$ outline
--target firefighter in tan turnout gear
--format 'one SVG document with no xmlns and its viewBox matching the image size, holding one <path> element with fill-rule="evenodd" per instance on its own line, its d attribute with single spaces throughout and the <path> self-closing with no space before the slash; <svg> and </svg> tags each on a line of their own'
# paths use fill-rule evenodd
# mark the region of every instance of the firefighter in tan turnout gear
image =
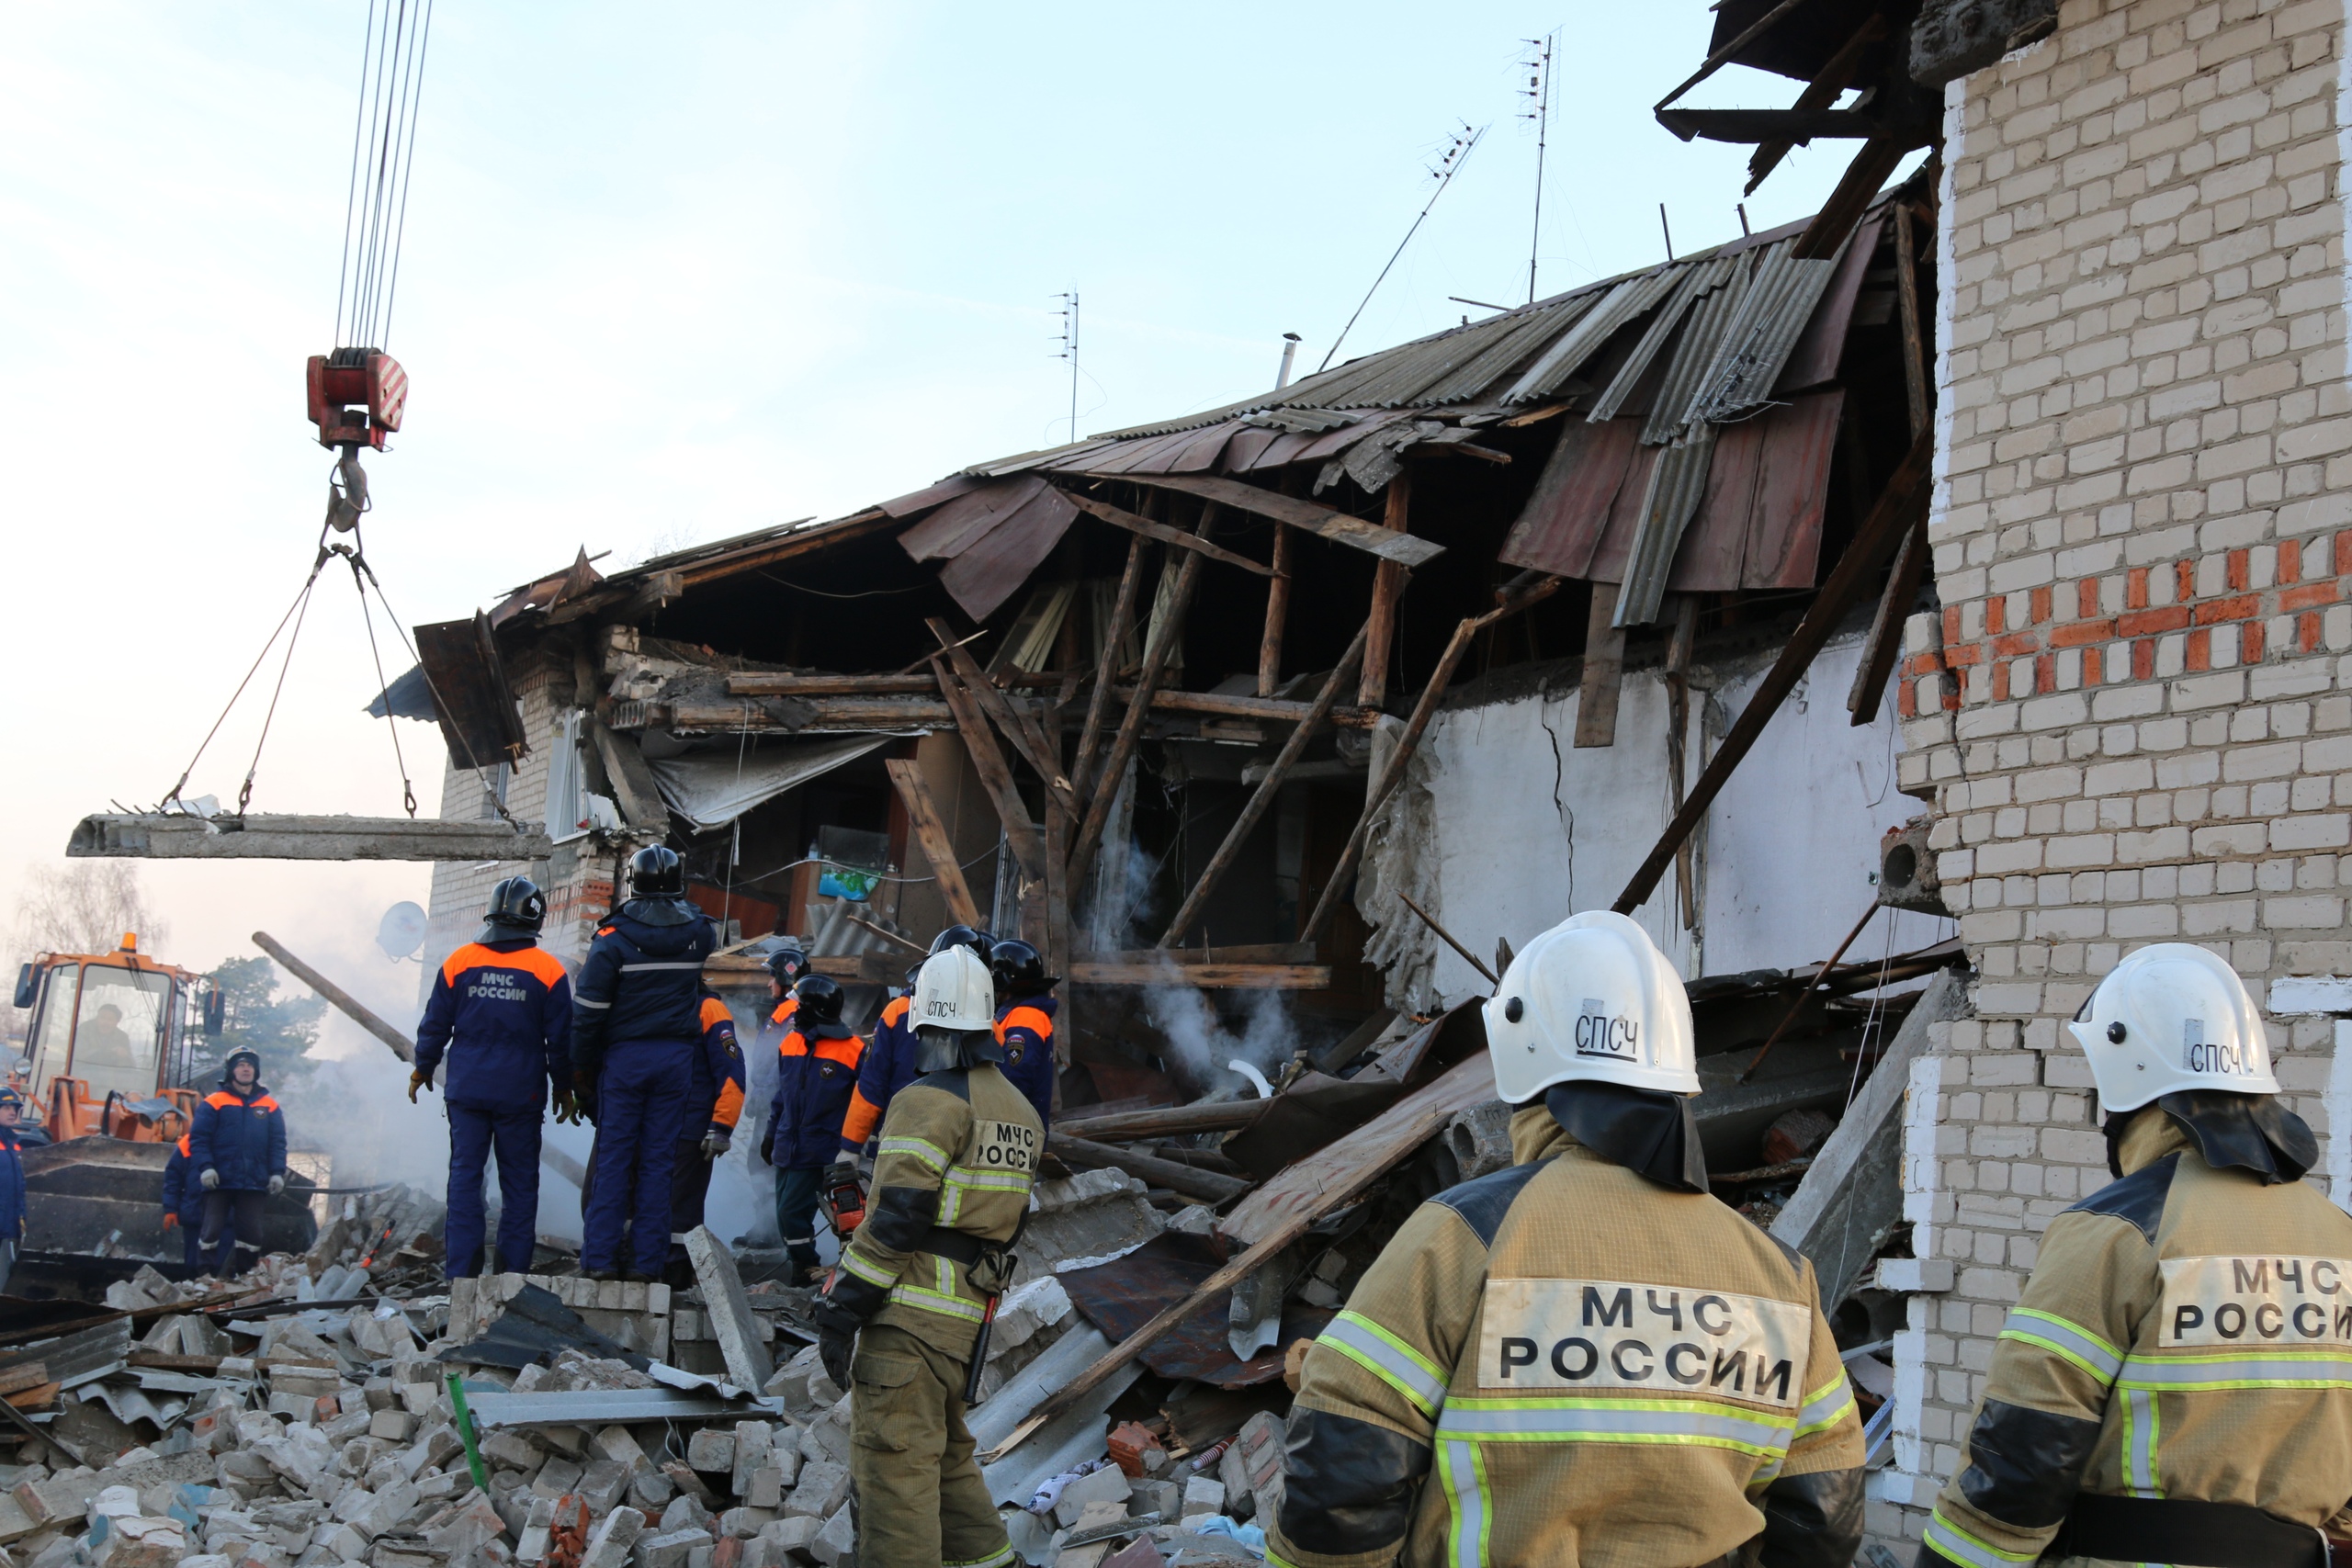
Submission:
<svg viewBox="0 0 2352 1568">
<path fill-rule="evenodd" d="M 1700 1568 L 1756 1543 L 1765 1568 L 1844 1568 L 1860 1540 L 1862 1448 L 1854 1402 L 1805 1261 L 1711 1196 L 1689 1098 L 1697 1091 L 1690 1013 L 1681 979 L 1634 920 L 1601 911 L 1577 916 L 1530 942 L 1485 1010 L 1498 1093 L 1512 1105 L 1514 1167 L 1440 1193 L 1408 1219 L 1306 1357 L 1287 1437 L 1285 1492 L 1268 1540 L 1268 1562 L 1307 1568 L 1405 1563 L 1480 1568 L 1555 1563 L 1590 1568 Z"/>
<path fill-rule="evenodd" d="M 867 1217 L 853 1234 L 817 1314 L 826 1371 L 852 1393 L 852 1473 L 861 1568 L 997 1568 L 1015 1556 L 974 1458 L 975 1443 L 965 1423 L 968 1373 L 978 1366 L 994 1297 L 1007 1286 L 1045 1137 L 1036 1111 L 998 1068 L 993 987 L 987 966 L 968 947 L 936 953 L 921 967 L 911 1010 L 921 1077 L 892 1098 L 884 1119 Z"/>
<path fill-rule="evenodd" d="M 1917 1560 L 1924 1568 L 2000 1568 L 2041 1560 L 2080 1564 L 2120 1561 L 2225 1568 L 2318 1568 L 2328 1560 L 2322 1532 L 2351 1535 L 2342 1513 L 2352 1495 L 2352 1220 L 2300 1179 L 2317 1156 L 2311 1129 L 2279 1104 L 2262 1021 L 2251 997 L 2224 961 L 2200 947 L 2167 942 L 2132 952 L 2098 985 L 2071 1029 L 2091 1063 L 2116 1181 L 2051 1220 L 2030 1278 L 1998 1337 L 1962 1468 L 1939 1498 Z"/>
</svg>

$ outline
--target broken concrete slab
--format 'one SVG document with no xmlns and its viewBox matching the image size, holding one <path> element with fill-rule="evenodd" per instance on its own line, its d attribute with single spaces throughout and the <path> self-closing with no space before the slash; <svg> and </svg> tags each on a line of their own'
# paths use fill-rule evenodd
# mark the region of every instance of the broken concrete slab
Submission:
<svg viewBox="0 0 2352 1568">
<path fill-rule="evenodd" d="M 763 1388 L 775 1370 L 742 1285 L 733 1257 L 708 1225 L 701 1225 L 687 1234 L 684 1246 L 702 1294 L 713 1336 L 718 1339 L 731 1381 L 747 1391 Z"/>
<path fill-rule="evenodd" d="M 69 858 L 242 858 L 286 860 L 470 862 L 547 859 L 553 844 L 544 831 L 514 829 L 502 822 L 273 814 L 209 818 L 189 814 L 127 813 L 86 816 L 73 830 L 65 852 Z"/>
</svg>

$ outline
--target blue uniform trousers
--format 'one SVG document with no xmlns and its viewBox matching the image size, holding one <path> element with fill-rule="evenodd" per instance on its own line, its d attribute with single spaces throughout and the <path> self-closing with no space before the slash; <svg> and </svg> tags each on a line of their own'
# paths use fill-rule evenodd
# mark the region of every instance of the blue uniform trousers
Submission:
<svg viewBox="0 0 2352 1568">
<path fill-rule="evenodd" d="M 673 1175 L 689 1100 L 691 1055 L 701 1047 L 694 1041 L 642 1041 L 616 1043 L 605 1059 L 596 1089 L 597 1132 L 593 1184 L 583 1213 L 582 1271 L 616 1269 L 625 1223 L 631 1230 L 629 1271 L 649 1278 L 660 1278 L 669 1248 Z"/>
<path fill-rule="evenodd" d="M 798 1271 L 816 1267 L 820 1261 L 815 1244 L 815 1218 L 827 1168 L 777 1168 L 775 1174 L 775 1201 L 777 1224 L 791 1266 Z"/>
<path fill-rule="evenodd" d="M 481 1270 L 486 1222 L 484 1195 L 486 1167 L 494 1146 L 502 1200 L 502 1214 L 497 1242 L 499 1272 L 528 1272 L 535 1249 L 542 1108 L 447 1102 L 446 1108 L 450 1128 L 450 1155 L 445 1239 L 447 1278 L 472 1277 Z"/>
</svg>

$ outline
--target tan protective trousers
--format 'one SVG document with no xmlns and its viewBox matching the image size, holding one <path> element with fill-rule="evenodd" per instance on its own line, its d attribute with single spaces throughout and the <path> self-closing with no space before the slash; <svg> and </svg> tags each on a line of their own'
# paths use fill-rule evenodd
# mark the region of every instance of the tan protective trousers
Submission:
<svg viewBox="0 0 2352 1568">
<path fill-rule="evenodd" d="M 1014 1554 L 975 1460 L 975 1441 L 966 1426 L 962 1395 L 967 1365 L 904 1329 L 887 1325 L 870 1325 L 862 1330 L 853 1370 L 851 1467 L 857 1533 L 856 1568 L 999 1568 L 1012 1562 Z"/>
</svg>

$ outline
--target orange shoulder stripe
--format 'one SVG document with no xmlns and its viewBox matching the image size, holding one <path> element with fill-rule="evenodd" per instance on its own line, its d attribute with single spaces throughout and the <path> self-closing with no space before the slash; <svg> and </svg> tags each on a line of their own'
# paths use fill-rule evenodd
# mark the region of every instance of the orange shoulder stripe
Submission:
<svg viewBox="0 0 2352 1568">
<path fill-rule="evenodd" d="M 890 999 L 881 1013 L 881 1021 L 888 1024 L 897 1024 L 903 1021 L 910 1010 L 910 998 L 903 996 Z"/>
<path fill-rule="evenodd" d="M 738 1124 L 744 1103 L 744 1097 L 741 1088 L 730 1078 L 723 1082 L 711 1118 L 714 1123 L 730 1130 Z"/>
<path fill-rule="evenodd" d="M 882 1118 L 882 1109 L 866 1099 L 861 1089 L 854 1089 L 842 1131 L 842 1137 L 844 1142 L 861 1145 L 872 1137 Z"/>
<path fill-rule="evenodd" d="M 780 1001 L 771 1015 L 770 1022 L 780 1025 L 787 1023 L 796 1012 L 797 1004 L 797 998 L 788 996 Z"/>
<path fill-rule="evenodd" d="M 1025 1005 L 1012 1009 L 996 1027 L 997 1039 L 1001 1042 L 1009 1030 L 1018 1028 L 1029 1030 L 1042 1039 L 1050 1039 L 1053 1032 L 1053 1020 L 1040 1009 Z"/>
<path fill-rule="evenodd" d="M 846 1039 L 828 1039 L 820 1041 L 815 1047 L 815 1055 L 842 1063 L 854 1069 L 857 1066 L 865 1048 L 865 1043 L 862 1039 L 853 1036 Z"/>
<path fill-rule="evenodd" d="M 725 1002 L 717 998 L 706 998 L 701 1000 L 700 1021 L 705 1030 L 721 1023 L 732 1024 L 732 1016 Z"/>
<path fill-rule="evenodd" d="M 178 1153 L 185 1157 L 192 1157 L 192 1133 L 183 1134 L 177 1145 Z"/>
<path fill-rule="evenodd" d="M 779 1042 L 779 1057 L 804 1055 L 809 1054 L 807 1040 L 797 1029 L 786 1032 Z"/>
<path fill-rule="evenodd" d="M 526 970 L 551 988 L 560 980 L 568 979 L 568 972 L 562 963 L 548 951 L 536 945 L 530 948 L 498 955 L 503 961 Z"/>
</svg>

